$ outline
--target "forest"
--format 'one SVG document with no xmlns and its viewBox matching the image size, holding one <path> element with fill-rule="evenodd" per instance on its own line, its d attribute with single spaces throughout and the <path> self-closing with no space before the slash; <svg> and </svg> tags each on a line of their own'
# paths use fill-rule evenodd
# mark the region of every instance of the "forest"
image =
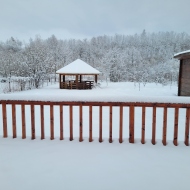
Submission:
<svg viewBox="0 0 190 190">
<path fill-rule="evenodd" d="M 9 87 L 7 91 L 13 91 L 11 88 L 11 82 L 16 82 L 19 86 L 17 90 L 24 90 L 34 88 L 39 88 L 49 81 L 57 81 L 56 70 L 70 63 L 78 58 L 86 62 L 101 72 L 100 80 L 104 80 L 114 82 L 128 81 L 136 83 L 143 83 L 144 85 L 148 82 L 160 83 L 164 85 L 169 84 L 176 83 L 178 79 L 179 65 L 179 61 L 174 59 L 173 54 L 190 49 L 190 35 L 186 33 L 164 32 L 148 33 L 144 30 L 140 34 L 126 35 L 115 34 L 114 36 L 106 36 L 108 35 L 94 37 L 90 39 L 86 39 L 80 40 L 76 39 L 60 40 L 54 35 L 46 39 L 42 39 L 40 36 L 36 36 L 33 40 L 32 38 L 26 43 L 12 37 L 5 42 L 0 42 L 0 72 L 1 82 L 5 82 L 9 83 Z"/>
</svg>

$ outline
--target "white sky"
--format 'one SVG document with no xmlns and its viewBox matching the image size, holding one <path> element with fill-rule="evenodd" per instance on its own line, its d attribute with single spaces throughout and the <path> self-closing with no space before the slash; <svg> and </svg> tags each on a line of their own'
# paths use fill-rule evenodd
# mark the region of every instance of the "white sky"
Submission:
<svg viewBox="0 0 190 190">
<path fill-rule="evenodd" d="M 78 38 L 82 39 L 100 35 L 129 34 L 141 33 L 144 29 L 148 32 L 168 31 L 183 32 L 190 33 L 190 27 L 189 23 L 190 19 L 190 13 L 189 9 L 190 5 L 190 0 L 0 0 L 0 41 L 5 41 L 12 36 L 21 40 L 27 40 L 31 37 L 35 37 L 35 35 L 39 35 L 43 38 L 49 37 L 53 34 L 60 39 Z"/>
</svg>

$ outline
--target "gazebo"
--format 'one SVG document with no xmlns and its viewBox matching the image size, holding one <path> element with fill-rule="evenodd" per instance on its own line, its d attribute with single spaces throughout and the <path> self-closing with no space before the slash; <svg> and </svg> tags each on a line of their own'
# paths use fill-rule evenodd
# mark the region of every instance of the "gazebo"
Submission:
<svg viewBox="0 0 190 190">
<path fill-rule="evenodd" d="M 179 76 L 178 87 L 178 96 L 190 96 L 190 50 L 186 50 L 188 51 L 181 52 L 174 55 L 174 58 L 176 58 L 180 60 Z"/>
<path fill-rule="evenodd" d="M 83 61 L 79 59 L 78 59 L 55 72 L 58 74 L 59 74 L 59 85 L 60 89 L 92 89 L 94 82 L 97 83 L 97 79 L 100 72 L 88 64 Z M 93 76 L 94 80 L 83 80 L 84 76 L 87 76 L 85 75 L 89 76 L 89 75 Z M 66 79 L 70 77 L 70 79 L 68 80 Z M 71 76 L 73 76 L 72 80 L 71 77 Z"/>
</svg>

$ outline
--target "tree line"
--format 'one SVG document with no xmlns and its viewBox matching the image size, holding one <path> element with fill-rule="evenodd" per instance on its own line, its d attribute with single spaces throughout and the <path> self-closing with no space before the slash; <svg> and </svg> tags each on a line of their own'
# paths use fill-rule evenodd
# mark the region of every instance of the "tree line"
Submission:
<svg viewBox="0 0 190 190">
<path fill-rule="evenodd" d="M 64 40 L 57 39 L 55 35 L 53 35 L 47 39 L 43 39 L 39 36 L 36 36 L 33 40 L 32 38 L 26 43 L 21 42 L 19 39 L 15 39 L 12 37 L 5 42 L 0 42 L 0 76 L 9 79 L 9 81 L 15 78 L 21 81 L 21 91 L 24 87 L 26 81 L 30 81 L 31 85 L 36 88 L 39 88 L 45 81 L 54 79 L 56 82 L 56 71 L 62 67 L 79 58 L 99 70 L 101 73 L 102 80 L 105 79 L 113 82 L 128 81 L 139 83 L 143 83 L 152 82 L 166 84 L 176 82 L 178 78 L 179 62 L 178 60 L 173 59 L 173 55 L 178 52 L 184 51 L 190 49 L 190 35 L 186 33 L 165 32 L 153 33 L 148 33 L 144 30 L 141 34 L 127 35 L 121 35 L 117 34 L 113 36 L 100 36 L 89 39 L 78 40 L 74 39 Z"/>
</svg>

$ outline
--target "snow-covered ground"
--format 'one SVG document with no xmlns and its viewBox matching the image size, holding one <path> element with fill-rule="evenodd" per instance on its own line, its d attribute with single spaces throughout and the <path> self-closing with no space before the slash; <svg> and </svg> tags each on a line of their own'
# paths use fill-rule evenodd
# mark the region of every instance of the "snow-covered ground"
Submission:
<svg viewBox="0 0 190 190">
<path fill-rule="evenodd" d="M 140 189 L 147 190 L 152 189 L 159 190 L 161 189 L 186 190 L 190 189 L 189 179 L 190 173 L 189 159 L 190 153 L 190 149 L 183 144 L 184 136 L 185 110 L 180 108 L 179 123 L 179 144 L 177 147 L 172 144 L 174 121 L 174 110 L 169 108 L 168 115 L 168 128 L 167 135 L 168 143 L 166 147 L 161 144 L 162 130 L 163 108 L 157 109 L 157 145 L 150 144 L 151 138 L 152 109 L 147 107 L 146 124 L 146 145 L 140 144 L 141 126 L 141 108 L 135 108 L 135 143 L 131 145 L 128 141 L 128 108 L 124 108 L 124 141 L 122 144 L 118 143 L 118 133 L 119 115 L 117 106 L 113 110 L 113 133 L 114 143 L 108 143 L 108 108 L 104 108 L 103 119 L 103 131 L 104 143 L 98 143 L 98 130 L 96 127 L 98 124 L 97 108 L 93 107 L 93 143 L 88 143 L 88 122 L 84 120 L 86 117 L 88 121 L 88 108 L 84 108 L 83 114 L 84 128 L 84 142 L 78 143 L 78 108 L 74 107 L 74 141 L 70 142 L 68 139 L 69 135 L 69 124 L 65 118 L 64 128 L 65 140 L 59 141 L 59 122 L 55 123 L 55 140 L 49 141 L 49 108 L 45 107 L 45 116 L 46 140 L 40 140 L 40 128 L 36 128 L 37 140 L 30 140 L 30 115 L 28 114 L 26 123 L 27 129 L 27 139 L 21 140 L 20 113 L 20 109 L 17 105 L 17 120 L 18 138 L 14 139 L 11 138 L 11 109 L 8 105 L 8 115 L 9 139 L 0 138 L 0 189 L 7 190 L 44 189 L 48 190 L 53 189 L 62 189 L 75 190 L 100 189 L 104 190 L 127 189 L 133 190 Z M 10 94 L 1 94 L 0 99 L 38 99 L 42 98 L 48 100 L 76 100 L 76 96 L 80 100 L 110 100 L 114 101 L 135 100 L 156 100 L 164 102 L 169 101 L 189 103 L 190 97 L 177 97 L 177 86 L 165 86 L 152 84 L 148 84 L 140 89 L 132 83 L 110 83 L 107 85 L 102 83 L 102 87 L 91 90 L 59 90 L 57 84 L 40 89 Z M 39 118 L 39 107 L 36 106 L 36 126 L 38 126 Z M 55 118 L 59 119 L 58 115 L 59 109 L 55 107 L 54 113 Z M 68 118 L 67 107 L 64 108 L 65 117 Z M 29 107 L 26 107 L 26 115 L 29 110 Z M 2 138 L 2 126 L 0 131 L 0 135 Z M 2 124 L 2 119 L 0 119 L 0 127 Z"/>
</svg>

